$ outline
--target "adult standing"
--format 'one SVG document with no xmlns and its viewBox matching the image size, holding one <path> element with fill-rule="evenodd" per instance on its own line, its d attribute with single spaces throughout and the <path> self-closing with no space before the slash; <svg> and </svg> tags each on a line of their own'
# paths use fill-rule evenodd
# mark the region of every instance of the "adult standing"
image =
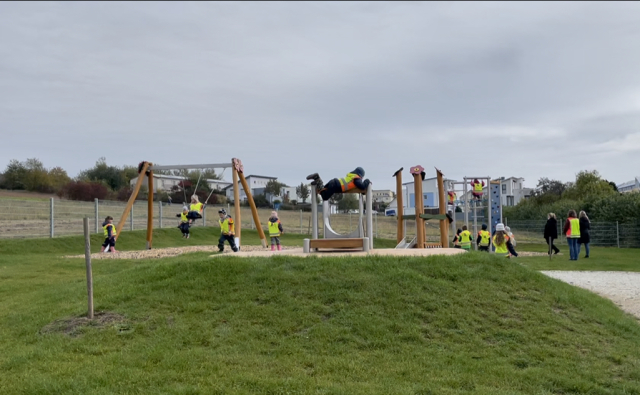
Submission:
<svg viewBox="0 0 640 395">
<path fill-rule="evenodd" d="M 580 237 L 578 240 L 577 255 L 579 255 L 581 246 L 579 245 L 584 244 L 585 246 L 585 258 L 589 258 L 590 248 L 589 249 L 590 239 L 590 221 L 588 217 L 584 211 L 580 211 L 579 215 Z"/>
<path fill-rule="evenodd" d="M 563 228 L 563 232 L 566 236 L 570 251 L 570 260 L 578 260 L 578 240 L 580 237 L 580 225 L 575 210 L 570 210 L 567 215 L 567 219 L 565 223 Z"/>
<path fill-rule="evenodd" d="M 552 249 L 554 254 L 558 254 L 560 251 L 557 246 L 554 245 L 554 240 L 558 238 L 557 225 L 557 221 L 555 213 L 549 213 L 548 216 L 544 231 L 544 238 L 546 242 L 550 247 L 549 255 Z"/>
</svg>

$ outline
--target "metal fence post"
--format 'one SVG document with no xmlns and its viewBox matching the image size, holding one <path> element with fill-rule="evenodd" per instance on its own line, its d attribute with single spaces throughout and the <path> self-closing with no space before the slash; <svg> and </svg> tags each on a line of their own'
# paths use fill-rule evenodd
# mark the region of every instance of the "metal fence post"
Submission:
<svg viewBox="0 0 640 395">
<path fill-rule="evenodd" d="M 375 237 L 378 238 L 378 216 L 376 212 L 375 217 Z"/>
<path fill-rule="evenodd" d="M 163 214 L 162 201 L 160 201 L 159 204 L 159 228 L 162 229 L 163 225 Z"/>
<path fill-rule="evenodd" d="M 616 227 L 617 243 L 617 247 L 620 248 L 620 244 L 619 229 L 619 223 L 620 222 L 616 221 Z"/>
<path fill-rule="evenodd" d="M 99 233 L 99 201 L 97 198 L 94 200 L 95 204 L 95 233 Z"/>
<path fill-rule="evenodd" d="M 54 221 L 54 198 L 50 198 L 50 238 L 53 238 L 54 236 L 54 226 L 55 228 Z"/>
<path fill-rule="evenodd" d="M 303 216 L 302 209 L 300 209 L 300 234 L 304 233 L 303 232 Z"/>
<path fill-rule="evenodd" d="M 132 205 L 130 212 L 130 230 L 133 231 L 134 229 L 133 212 L 134 214 L 134 206 Z"/>
</svg>

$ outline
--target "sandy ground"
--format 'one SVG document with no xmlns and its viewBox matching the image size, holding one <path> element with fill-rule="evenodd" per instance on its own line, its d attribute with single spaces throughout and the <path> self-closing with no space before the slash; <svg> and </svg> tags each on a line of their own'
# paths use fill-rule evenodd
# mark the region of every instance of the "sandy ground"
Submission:
<svg viewBox="0 0 640 395">
<path fill-rule="evenodd" d="M 146 250 L 132 251 L 121 251 L 114 254 L 112 253 L 95 253 L 91 255 L 92 260 L 97 259 L 150 259 L 170 257 L 181 255 L 186 253 L 199 252 L 217 252 L 218 250 L 217 246 L 209 245 L 211 246 L 199 246 L 177 247 Z M 278 253 L 267 250 L 260 246 L 242 246 L 241 250 L 246 253 L 253 251 L 263 251 L 271 254 Z M 223 254 L 228 254 L 233 253 L 233 251 L 226 245 Z M 65 258 L 84 258 L 84 254 L 80 255 L 65 256 Z M 287 249 L 293 249 L 296 247 L 284 247 L 286 249 L 279 252 L 281 253 Z M 222 255 L 220 254 L 215 254 L 215 256 Z"/>
<path fill-rule="evenodd" d="M 353 256 L 360 257 L 369 255 L 378 256 L 418 256 L 441 255 L 452 255 L 465 253 L 463 250 L 450 248 L 444 249 L 440 248 L 424 249 L 375 249 L 367 253 L 367 252 L 356 250 L 328 251 L 314 252 L 310 254 L 305 254 L 301 248 L 294 248 L 276 252 L 261 250 L 248 251 L 244 250 L 233 255 L 240 257 L 266 257 L 274 255 L 283 255 L 304 257 L 308 256 L 327 257 L 336 257 Z M 219 254 L 212 255 L 212 257 L 220 256 Z"/>
<path fill-rule="evenodd" d="M 611 300 L 624 311 L 629 313 L 640 319 L 640 273 L 634 272 L 592 271 L 542 271 L 543 274 L 563 281 L 569 284 L 586 289 Z"/>
</svg>

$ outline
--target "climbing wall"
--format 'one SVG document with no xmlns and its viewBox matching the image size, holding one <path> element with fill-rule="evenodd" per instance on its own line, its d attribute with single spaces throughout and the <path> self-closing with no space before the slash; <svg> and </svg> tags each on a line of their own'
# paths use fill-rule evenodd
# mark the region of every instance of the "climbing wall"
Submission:
<svg viewBox="0 0 640 395">
<path fill-rule="evenodd" d="M 501 186 L 500 182 L 494 183 L 492 181 L 490 189 L 491 211 L 491 235 L 495 232 L 496 225 L 502 221 L 501 214 Z"/>
</svg>

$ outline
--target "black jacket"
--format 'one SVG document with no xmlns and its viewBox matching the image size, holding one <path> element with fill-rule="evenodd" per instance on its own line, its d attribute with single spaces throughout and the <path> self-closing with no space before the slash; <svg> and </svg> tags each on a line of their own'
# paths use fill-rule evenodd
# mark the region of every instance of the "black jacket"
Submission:
<svg viewBox="0 0 640 395">
<path fill-rule="evenodd" d="M 579 219 L 580 229 L 580 237 L 577 243 L 584 244 L 590 243 L 590 221 L 586 218 L 581 218 Z"/>
<path fill-rule="evenodd" d="M 549 218 L 545 226 L 544 233 L 544 239 L 547 240 L 550 238 L 553 239 L 558 239 L 557 220 L 554 218 Z"/>
</svg>

